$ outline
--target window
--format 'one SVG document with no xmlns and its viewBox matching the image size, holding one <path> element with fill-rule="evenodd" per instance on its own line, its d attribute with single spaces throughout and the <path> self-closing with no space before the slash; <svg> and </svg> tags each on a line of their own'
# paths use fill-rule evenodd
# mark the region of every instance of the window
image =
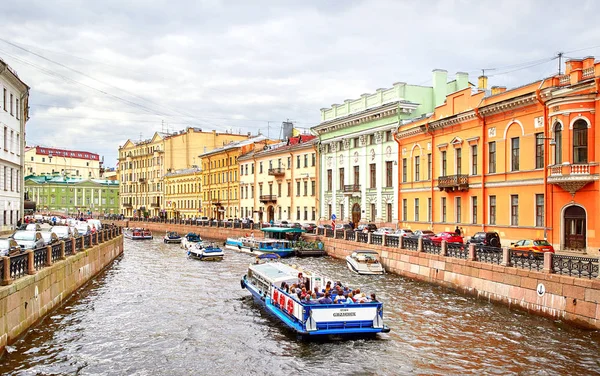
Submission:
<svg viewBox="0 0 600 376">
<path fill-rule="evenodd" d="M 290 197 L 291 195 L 291 182 L 287 182 L 287 197 Z M 289 214 L 289 211 L 288 212 Z"/>
<path fill-rule="evenodd" d="M 304 209 L 304 214 L 303 218 L 305 221 L 308 220 L 308 207 L 305 206 Z M 281 207 L 280 208 L 281 210 Z M 281 215 L 280 216 L 281 218 Z"/>
<path fill-rule="evenodd" d="M 311 165 L 313 168 L 316 164 L 316 153 L 312 153 L 311 158 Z"/>
<path fill-rule="evenodd" d="M 402 182 L 407 182 L 407 160 L 408 159 L 404 158 L 402 160 Z"/>
<path fill-rule="evenodd" d="M 385 141 L 387 142 L 392 141 L 392 131 L 386 131 L 385 134 Z"/>
<path fill-rule="evenodd" d="M 391 223 L 393 218 L 392 219 L 393 211 L 392 205 L 391 203 L 387 203 L 386 213 L 387 215 L 387 222 L 390 223 Z"/>
<path fill-rule="evenodd" d="M 536 133 L 535 136 L 535 169 L 539 169 L 544 167 L 544 137 L 543 133 Z"/>
<path fill-rule="evenodd" d="M 4 150 L 8 151 L 8 128 L 6 127 L 4 127 Z M 43 159 L 42 157 L 42 161 L 44 161 Z"/>
<path fill-rule="evenodd" d="M 5 87 L 3 90 L 3 106 L 5 113 L 7 110 L 7 90 Z M 6 220 L 4 220 L 4 223 L 6 223 Z"/>
<path fill-rule="evenodd" d="M 327 171 L 327 191 L 330 192 L 332 191 L 332 171 L 333 170 L 329 169 Z"/>
<path fill-rule="evenodd" d="M 407 221 L 407 199 L 403 199 L 402 202 L 403 207 L 402 214 L 403 221 Z"/>
<path fill-rule="evenodd" d="M 311 196 L 315 196 L 316 192 L 316 182 L 317 181 L 313 180 L 311 182 Z"/>
<path fill-rule="evenodd" d="M 296 217 L 297 220 L 300 220 L 301 216 L 300 211 L 300 206 L 297 206 L 297 210 Z"/>
<path fill-rule="evenodd" d="M 296 197 L 299 197 L 300 195 L 300 186 L 301 182 L 299 181 L 297 181 L 296 193 Z"/>
<path fill-rule="evenodd" d="M 418 222 L 419 220 L 419 198 L 415 198 L 414 201 L 414 221 Z"/>
<path fill-rule="evenodd" d="M 462 150 L 461 148 L 457 148 L 456 150 L 455 148 L 456 162 L 456 174 L 459 175 L 461 174 L 462 170 Z"/>
<path fill-rule="evenodd" d="M 19 99 L 16 99 L 16 118 L 19 119 Z"/>
<path fill-rule="evenodd" d="M 471 215 L 472 220 L 472 224 L 477 224 L 477 196 L 472 196 L 471 200 L 472 212 L 472 217 Z"/>
<path fill-rule="evenodd" d="M 393 162 L 391 161 L 386 161 L 386 187 L 392 187 L 393 185 Z"/>
<path fill-rule="evenodd" d="M 343 187 L 344 185 L 345 179 L 344 172 L 344 168 L 339 168 L 339 181 L 340 187 Z"/>
<path fill-rule="evenodd" d="M 588 163 L 587 143 L 587 123 L 583 120 L 580 119 L 575 122 L 573 126 L 573 163 L 576 164 L 584 163 Z"/>
<path fill-rule="evenodd" d="M 287 160 L 287 169 L 290 169 L 291 167 L 291 157 L 288 157 Z"/>
<path fill-rule="evenodd" d="M 373 203 L 371 203 L 370 208 L 371 208 L 370 213 L 370 220 L 371 222 L 375 222 L 376 216 L 376 205 Z"/>
<path fill-rule="evenodd" d="M 473 175 L 477 175 L 478 170 L 477 172 L 478 160 L 477 162 L 478 150 L 477 145 L 472 145 L 471 148 L 471 159 L 472 157 L 471 163 L 471 174 Z"/>
<path fill-rule="evenodd" d="M 461 216 L 462 206 L 461 197 L 456 197 L 456 208 L 455 219 L 456 223 L 461 223 Z"/>
<path fill-rule="evenodd" d="M 428 198 L 428 210 L 427 221 L 430 222 L 432 221 L 432 197 Z"/>
<path fill-rule="evenodd" d="M 297 155 L 297 156 L 296 160 L 297 158 L 296 168 L 300 168 L 300 155 Z"/>
<path fill-rule="evenodd" d="M 443 197 L 441 199 L 441 222 L 445 223 L 446 221 L 446 199 L 447 198 Z"/>
<path fill-rule="evenodd" d="M 340 208 L 339 217 L 340 220 L 343 220 L 345 211 L 343 210 L 345 209 L 343 204 L 340 204 Z"/>
<path fill-rule="evenodd" d="M 13 95 L 11 92 L 10 97 L 10 115 L 14 116 L 13 107 Z"/>
<path fill-rule="evenodd" d="M 446 176 L 447 174 L 447 153 L 446 151 L 442 151 L 441 154 L 442 159 L 441 164 L 442 175 L 440 176 Z"/>
<path fill-rule="evenodd" d="M 359 138 L 357 137 L 353 139 L 353 145 L 355 148 L 360 146 Z"/>
<path fill-rule="evenodd" d="M 262 160 L 259 164 L 259 174 L 262 174 L 263 172 L 263 164 Z"/>
<path fill-rule="evenodd" d="M 308 154 L 305 154 L 304 157 L 304 166 L 305 168 L 308 167 Z"/>
<path fill-rule="evenodd" d="M 544 195 L 542 194 L 536 194 L 535 197 L 535 203 L 536 227 L 544 227 Z"/>
<path fill-rule="evenodd" d="M 307 196 L 308 194 L 308 181 L 304 181 L 304 196 Z"/>
<path fill-rule="evenodd" d="M 375 143 L 374 140 L 374 136 L 375 135 L 371 134 L 367 136 L 368 138 L 368 145 L 373 145 Z"/>
<path fill-rule="evenodd" d="M 316 212 L 315 207 L 311 207 L 311 220 L 314 220 L 312 221 L 316 220 Z"/>
<path fill-rule="evenodd" d="M 495 225 L 496 223 L 496 197 L 494 194 L 493 196 L 489 196 L 489 224 L 491 225 Z"/>
<path fill-rule="evenodd" d="M 555 127 L 554 128 L 554 139 L 555 143 L 556 143 L 554 148 L 555 150 L 555 156 L 554 163 L 557 164 L 561 164 L 562 162 L 562 126 L 560 123 L 556 123 Z"/>
<path fill-rule="evenodd" d="M 255 171 L 254 164 L 253 162 L 251 165 L 251 174 L 254 174 Z"/>
<path fill-rule="evenodd" d="M 514 226 L 518 226 L 518 195 L 512 195 L 510 196 L 511 202 L 511 225 Z"/>
<path fill-rule="evenodd" d="M 415 156 L 414 165 L 414 171 L 415 175 L 414 180 L 418 182 L 419 180 L 420 182 L 420 158 L 419 156 Z"/>
<path fill-rule="evenodd" d="M 427 179 L 430 180 L 431 180 L 432 172 L 432 154 L 430 153 L 428 154 L 427 155 Z"/>
<path fill-rule="evenodd" d="M 513 138 L 511 138 L 511 171 L 519 171 L 519 159 L 520 139 L 517 137 Z"/>
<path fill-rule="evenodd" d="M 370 164 L 370 188 L 376 188 L 376 165 L 374 164 Z"/>
<path fill-rule="evenodd" d="M 359 177 L 360 179 L 359 166 L 354 166 L 354 185 L 358 185 L 360 182 Z"/>
<path fill-rule="evenodd" d="M 494 142 L 489 142 L 488 149 L 489 158 L 488 163 L 488 173 L 495 173 L 496 171 L 496 143 Z"/>
</svg>

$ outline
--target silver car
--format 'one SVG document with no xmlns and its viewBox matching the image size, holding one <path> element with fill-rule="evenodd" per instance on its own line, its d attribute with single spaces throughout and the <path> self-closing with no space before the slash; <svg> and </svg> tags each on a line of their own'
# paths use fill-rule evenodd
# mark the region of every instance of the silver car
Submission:
<svg viewBox="0 0 600 376">
<path fill-rule="evenodd" d="M 9 256 L 15 254 L 21 253 L 21 248 L 16 241 L 12 238 L 0 238 L 0 256 Z"/>
<path fill-rule="evenodd" d="M 65 240 L 70 238 L 73 237 L 73 233 L 72 229 L 68 226 L 53 226 L 50 231 L 55 233 L 58 237 L 60 239 L 61 239 Z"/>
<path fill-rule="evenodd" d="M 46 244 L 42 236 L 41 232 L 37 231 L 33 231 L 21 230 L 22 231 L 17 231 L 11 236 L 24 250 L 41 248 L 45 246 Z"/>
</svg>

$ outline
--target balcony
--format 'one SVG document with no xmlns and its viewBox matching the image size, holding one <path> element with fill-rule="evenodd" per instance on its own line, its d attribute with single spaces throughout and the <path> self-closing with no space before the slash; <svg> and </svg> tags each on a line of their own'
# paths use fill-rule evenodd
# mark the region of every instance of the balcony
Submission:
<svg viewBox="0 0 600 376">
<path fill-rule="evenodd" d="M 353 184 L 351 185 L 344 185 L 343 188 L 343 193 L 346 195 L 351 195 L 355 193 L 359 193 L 361 192 L 361 188 L 360 184 Z"/>
<path fill-rule="evenodd" d="M 468 175 L 463 175 L 455 174 L 457 175 L 443 176 L 438 176 L 438 188 L 442 191 L 450 192 L 459 191 L 467 191 L 469 188 Z"/>
<path fill-rule="evenodd" d="M 259 198 L 260 202 L 264 203 L 273 202 L 277 202 L 277 196 L 275 195 L 261 195 Z"/>
<path fill-rule="evenodd" d="M 139 178 L 138 181 L 140 183 L 145 183 L 146 181 L 146 179 L 144 178 Z"/>
<path fill-rule="evenodd" d="M 281 168 L 272 168 L 268 170 L 268 175 L 274 176 L 277 177 L 281 177 L 285 176 L 285 169 Z"/>
<path fill-rule="evenodd" d="M 157 203 L 154 202 L 150 204 L 150 207 L 153 208 L 158 208 L 161 206 Z"/>
<path fill-rule="evenodd" d="M 585 164 L 571 164 L 568 162 L 562 163 L 564 164 L 550 166 L 548 179 L 548 183 L 557 185 L 569 193 L 573 194 L 592 181 L 599 180 L 599 176 L 596 172 L 597 163 Z"/>
<path fill-rule="evenodd" d="M 130 203 L 125 203 L 121 205 L 125 208 L 132 208 L 132 204 Z"/>
</svg>

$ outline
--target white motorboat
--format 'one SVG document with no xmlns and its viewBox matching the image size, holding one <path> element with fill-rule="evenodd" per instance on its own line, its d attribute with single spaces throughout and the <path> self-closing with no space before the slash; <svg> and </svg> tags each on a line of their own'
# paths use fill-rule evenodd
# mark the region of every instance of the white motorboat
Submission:
<svg viewBox="0 0 600 376">
<path fill-rule="evenodd" d="M 184 238 L 182 239 L 181 244 L 181 248 L 188 250 L 189 249 L 195 245 L 202 242 L 200 235 L 191 232 L 187 234 L 186 234 Z"/>
<path fill-rule="evenodd" d="M 352 254 L 346 257 L 347 265 L 350 270 L 354 272 L 359 274 L 370 275 L 375 275 L 384 274 L 385 270 L 379 260 L 379 255 L 376 251 L 366 250 L 357 250 L 352 252 Z"/>
<path fill-rule="evenodd" d="M 136 240 L 153 239 L 153 236 L 151 231 L 145 229 L 139 228 L 128 228 L 123 230 L 123 234 L 125 238 L 130 238 L 128 239 Z"/>
<path fill-rule="evenodd" d="M 223 259 L 224 253 L 220 247 L 216 246 L 214 242 L 201 242 L 203 243 L 198 243 L 192 246 L 188 249 L 187 253 L 189 257 L 201 260 L 208 261 L 219 261 Z"/>
</svg>

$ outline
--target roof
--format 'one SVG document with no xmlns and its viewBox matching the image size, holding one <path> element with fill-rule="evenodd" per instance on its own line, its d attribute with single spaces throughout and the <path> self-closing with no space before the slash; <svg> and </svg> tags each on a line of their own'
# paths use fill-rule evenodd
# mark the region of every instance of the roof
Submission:
<svg viewBox="0 0 600 376">
<path fill-rule="evenodd" d="M 274 227 L 268 227 L 262 229 L 263 232 L 280 233 L 299 233 L 304 232 L 306 231 L 300 228 L 294 228 Z"/>
<path fill-rule="evenodd" d="M 46 147 L 36 146 L 34 147 L 26 148 L 26 151 L 31 151 L 29 150 L 35 149 L 35 155 L 51 155 L 57 157 L 73 158 L 99 161 L 100 159 L 98 154 L 93 153 L 85 151 L 70 150 L 64 149 L 48 148 Z"/>
<path fill-rule="evenodd" d="M 24 182 L 31 181 L 38 184 L 63 184 L 70 185 L 81 184 L 86 182 L 90 182 L 101 185 L 112 186 L 119 187 L 119 180 L 94 179 L 74 178 L 68 177 L 64 177 L 60 175 L 29 175 L 24 178 Z"/>
<path fill-rule="evenodd" d="M 163 176 L 168 177 L 176 176 L 192 174 L 197 172 L 201 172 L 202 171 L 201 169 L 197 167 L 193 167 L 193 168 L 182 169 L 170 172 L 169 172 Z"/>
<path fill-rule="evenodd" d="M 217 154 L 224 151 L 238 148 L 258 142 L 269 140 L 266 136 L 260 135 L 246 140 L 244 140 L 230 143 L 222 147 L 213 149 L 213 150 L 200 154 L 199 157 L 204 157 L 212 155 Z"/>
</svg>

